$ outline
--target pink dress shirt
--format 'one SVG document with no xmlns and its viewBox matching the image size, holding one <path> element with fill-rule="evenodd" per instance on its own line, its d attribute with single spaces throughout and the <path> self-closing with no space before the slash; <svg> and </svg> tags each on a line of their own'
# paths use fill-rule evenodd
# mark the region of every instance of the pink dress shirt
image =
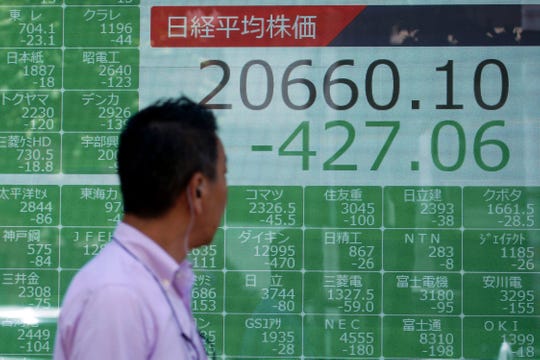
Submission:
<svg viewBox="0 0 540 360">
<path fill-rule="evenodd" d="M 124 223 L 120 223 L 114 232 L 113 239 L 99 254 L 80 270 L 73 280 L 64 299 L 60 313 L 55 343 L 54 359 L 101 359 L 133 360 L 140 359 L 208 359 L 191 313 L 190 302 L 194 276 L 190 263 L 186 260 L 179 264 L 156 243 L 134 228 Z"/>
</svg>

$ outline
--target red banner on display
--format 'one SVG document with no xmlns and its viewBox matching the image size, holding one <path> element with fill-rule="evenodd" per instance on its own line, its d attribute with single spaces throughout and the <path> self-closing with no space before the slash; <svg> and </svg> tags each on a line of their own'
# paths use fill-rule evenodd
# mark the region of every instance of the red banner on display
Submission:
<svg viewBox="0 0 540 360">
<path fill-rule="evenodd" d="M 315 47 L 328 45 L 357 15 L 361 13 L 365 6 L 156 6 L 151 8 L 151 47 L 285 47 L 289 46 L 300 47 Z"/>
</svg>

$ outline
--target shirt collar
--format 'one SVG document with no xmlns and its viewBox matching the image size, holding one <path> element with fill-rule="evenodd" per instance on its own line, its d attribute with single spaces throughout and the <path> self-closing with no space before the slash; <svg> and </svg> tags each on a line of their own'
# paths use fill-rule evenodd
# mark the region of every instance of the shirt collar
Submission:
<svg viewBox="0 0 540 360">
<path fill-rule="evenodd" d="M 160 246 L 153 240 L 137 229 L 121 221 L 118 225 L 114 233 L 113 237 L 123 245 L 154 273 L 166 289 L 171 286 L 180 296 L 188 308 L 190 307 L 191 297 L 191 292 L 194 281 L 194 276 L 191 264 L 186 258 L 179 264 Z"/>
</svg>

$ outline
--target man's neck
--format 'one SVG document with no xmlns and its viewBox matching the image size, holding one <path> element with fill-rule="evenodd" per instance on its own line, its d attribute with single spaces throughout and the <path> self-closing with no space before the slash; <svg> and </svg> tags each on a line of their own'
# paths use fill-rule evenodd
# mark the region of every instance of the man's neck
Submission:
<svg viewBox="0 0 540 360">
<path fill-rule="evenodd" d="M 131 214 L 124 214 L 123 222 L 137 229 L 151 239 L 160 246 L 172 257 L 179 263 L 185 259 L 189 248 L 186 242 L 190 240 L 184 237 L 188 226 L 182 224 L 177 218 L 167 215 L 155 218 L 146 218 Z"/>
</svg>

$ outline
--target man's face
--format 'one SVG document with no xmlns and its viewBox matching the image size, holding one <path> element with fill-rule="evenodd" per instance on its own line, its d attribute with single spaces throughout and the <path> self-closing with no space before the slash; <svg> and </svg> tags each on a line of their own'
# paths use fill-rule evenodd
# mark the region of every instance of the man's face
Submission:
<svg viewBox="0 0 540 360">
<path fill-rule="evenodd" d="M 201 243 L 197 244 L 192 244 L 196 247 L 209 244 L 212 240 L 223 215 L 227 200 L 227 185 L 226 174 L 227 170 L 226 161 L 226 156 L 222 142 L 218 138 L 217 143 L 218 151 L 216 169 L 216 175 L 215 179 L 207 181 L 206 196 L 203 196 L 204 207 L 204 213 L 202 214 L 200 223 L 203 228 L 201 229 Z"/>
</svg>

